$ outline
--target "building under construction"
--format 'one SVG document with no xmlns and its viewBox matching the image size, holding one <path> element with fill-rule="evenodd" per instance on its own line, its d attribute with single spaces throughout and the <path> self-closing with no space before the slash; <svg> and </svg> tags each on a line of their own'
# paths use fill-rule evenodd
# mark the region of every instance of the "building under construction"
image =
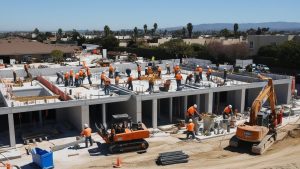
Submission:
<svg viewBox="0 0 300 169">
<path fill-rule="evenodd" d="M 172 67 L 179 60 L 164 60 L 159 64 L 163 69 L 161 78 L 155 80 L 154 90 L 151 94 L 147 91 L 148 85 L 148 80 L 133 80 L 133 91 L 127 89 L 124 82 L 127 80 L 126 69 L 130 68 L 132 76 L 137 78 L 136 63 L 131 63 L 113 64 L 120 72 L 121 78 L 119 86 L 114 85 L 114 79 L 110 88 L 110 94 L 106 95 L 100 85 L 100 75 L 103 71 L 108 73 L 108 69 L 104 67 L 100 68 L 91 68 L 92 76 L 92 85 L 89 85 L 86 78 L 80 87 L 66 86 L 56 83 L 56 73 L 62 71 L 64 72 L 72 70 L 77 71 L 82 67 L 72 67 L 64 66 L 56 68 L 30 69 L 29 71 L 34 80 L 22 84 L 12 83 L 13 75 L 12 70 L 1 70 L 0 75 L 1 79 L 0 106 L 0 128 L 7 137 L 1 137 L 1 143 L 13 146 L 20 141 L 24 141 L 24 131 L 29 128 L 37 128 L 41 129 L 48 124 L 57 124 L 67 122 L 80 131 L 85 123 L 92 125 L 96 122 L 100 122 L 106 125 L 111 119 L 112 115 L 125 113 L 129 114 L 134 122 L 142 121 L 148 127 L 156 128 L 161 125 L 176 123 L 180 120 L 184 119 L 186 110 L 190 105 L 197 104 L 199 112 L 211 112 L 215 114 L 221 114 L 225 106 L 230 104 L 239 112 L 243 113 L 252 103 L 266 82 L 255 76 L 247 74 L 228 74 L 226 84 L 222 83 L 223 73 L 217 71 L 212 73 L 212 79 L 210 82 L 204 77 L 200 83 L 193 83 L 183 84 L 181 90 L 177 90 L 174 74 L 166 74 L 165 66 L 167 62 Z M 270 77 L 274 80 L 275 91 L 277 95 L 277 104 L 287 104 L 290 102 L 292 85 L 292 78 L 289 76 L 270 74 L 264 74 L 264 76 Z M 188 74 L 193 73 L 194 65 L 187 65 L 181 70 L 184 82 Z M 169 79 L 172 84 L 167 92 L 158 89 Z M 15 70 L 17 77 L 25 77 L 26 73 L 23 69 Z M 141 63 L 143 71 L 146 67 L 146 63 Z M 198 64 L 206 67 L 206 65 L 199 62 Z"/>
</svg>

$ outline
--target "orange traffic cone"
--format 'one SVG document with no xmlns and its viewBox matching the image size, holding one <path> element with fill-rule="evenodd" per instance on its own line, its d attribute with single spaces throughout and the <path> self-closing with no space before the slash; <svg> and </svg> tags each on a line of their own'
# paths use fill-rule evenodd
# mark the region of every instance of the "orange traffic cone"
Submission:
<svg viewBox="0 0 300 169">
<path fill-rule="evenodd" d="M 119 156 L 116 161 L 116 164 L 112 167 L 117 168 L 121 168 L 121 160 Z"/>
</svg>

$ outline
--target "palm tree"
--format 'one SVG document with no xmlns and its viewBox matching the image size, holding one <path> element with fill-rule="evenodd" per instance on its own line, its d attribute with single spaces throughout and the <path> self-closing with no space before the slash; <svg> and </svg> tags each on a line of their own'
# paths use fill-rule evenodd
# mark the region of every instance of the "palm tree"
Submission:
<svg viewBox="0 0 300 169">
<path fill-rule="evenodd" d="M 237 32 L 239 27 L 237 23 L 235 23 L 234 26 L 234 32 L 235 38 L 237 36 Z"/>
<path fill-rule="evenodd" d="M 182 29 L 182 37 L 184 38 L 186 34 L 186 28 L 184 26 Z"/>
<path fill-rule="evenodd" d="M 154 23 L 153 27 L 154 31 L 154 33 L 155 33 L 158 27 L 157 23 Z"/>
<path fill-rule="evenodd" d="M 190 39 L 192 37 L 192 33 L 193 27 L 192 23 L 188 23 L 187 26 L 188 34 Z"/>
<path fill-rule="evenodd" d="M 138 33 L 138 28 L 136 26 L 133 31 L 134 33 L 135 43 L 137 41 Z"/>
<path fill-rule="evenodd" d="M 146 36 L 147 32 L 147 24 L 145 24 L 144 27 L 144 33 Z"/>
<path fill-rule="evenodd" d="M 109 34 L 110 36 L 111 31 L 108 25 L 105 25 L 104 28 L 104 35 L 106 38 Z"/>
</svg>

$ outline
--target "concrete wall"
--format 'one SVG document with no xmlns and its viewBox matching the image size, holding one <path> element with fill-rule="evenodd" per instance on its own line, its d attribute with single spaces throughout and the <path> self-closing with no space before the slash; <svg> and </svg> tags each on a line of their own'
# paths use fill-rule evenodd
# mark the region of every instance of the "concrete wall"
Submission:
<svg viewBox="0 0 300 169">
<path fill-rule="evenodd" d="M 290 103 L 291 95 L 290 85 L 288 84 L 280 84 L 278 85 L 274 85 L 277 101 L 277 104 L 286 104 Z"/>
</svg>

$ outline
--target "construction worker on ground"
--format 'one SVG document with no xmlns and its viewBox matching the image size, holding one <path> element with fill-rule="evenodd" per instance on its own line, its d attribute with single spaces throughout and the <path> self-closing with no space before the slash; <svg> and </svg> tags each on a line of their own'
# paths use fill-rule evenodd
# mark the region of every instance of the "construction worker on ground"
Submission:
<svg viewBox="0 0 300 169">
<path fill-rule="evenodd" d="M 29 76 L 29 70 L 28 72 L 29 68 L 29 65 L 28 64 L 24 64 L 24 69 L 27 75 L 26 77 L 28 78 Z"/>
<path fill-rule="evenodd" d="M 208 69 L 206 73 L 207 81 L 210 81 L 211 79 L 212 70 L 208 65 L 207 67 Z"/>
<path fill-rule="evenodd" d="M 196 131 L 196 135 L 198 135 L 198 123 L 197 121 L 198 117 L 200 117 L 201 116 L 199 112 L 197 110 L 197 106 L 195 103 L 192 107 L 191 105 L 187 110 L 186 115 L 186 121 L 190 119 L 192 119 L 195 126 L 195 130 L 193 131 Z M 197 114 L 198 116 L 194 115 Z"/>
<path fill-rule="evenodd" d="M 224 85 L 226 83 L 227 75 L 227 70 L 228 69 L 224 68 L 224 73 L 223 77 L 224 81 Z"/>
<path fill-rule="evenodd" d="M 137 65 L 138 79 L 140 79 L 142 68 L 140 65 Z"/>
<path fill-rule="evenodd" d="M 168 76 L 170 74 L 171 74 L 170 70 L 170 66 L 167 62 L 166 67 Z"/>
<path fill-rule="evenodd" d="M 91 136 L 92 132 L 92 130 L 93 129 L 89 128 L 88 124 L 84 124 L 84 128 L 81 133 L 82 134 L 80 135 L 85 137 L 85 144 L 87 149 L 88 145 L 88 140 L 90 142 L 90 146 L 94 145 L 93 144 L 93 141 Z"/>
<path fill-rule="evenodd" d="M 58 84 L 63 83 L 63 71 L 59 72 L 56 73 L 57 77 L 56 83 Z M 61 80 L 61 81 L 60 82 L 60 80 Z"/>
<path fill-rule="evenodd" d="M 157 69 L 158 73 L 158 77 L 161 78 L 161 76 L 162 68 L 160 66 L 156 66 L 159 67 Z"/>
<path fill-rule="evenodd" d="M 79 85 L 83 84 L 83 70 L 81 68 L 79 71 Z"/>
<path fill-rule="evenodd" d="M 100 76 L 100 82 L 101 80 L 100 84 L 100 88 L 102 86 L 104 81 L 105 81 L 105 72 L 103 71 Z"/>
<path fill-rule="evenodd" d="M 66 72 L 64 76 L 65 86 L 66 88 L 69 84 L 69 72 Z"/>
<path fill-rule="evenodd" d="M 110 82 L 110 78 L 105 77 L 105 82 L 104 91 L 105 95 L 109 95 L 109 90 Z"/>
<path fill-rule="evenodd" d="M 200 78 L 202 81 L 202 69 L 198 64 L 195 70 L 195 83 L 200 83 Z M 200 76 L 200 70 L 201 72 L 201 79 Z"/>
<path fill-rule="evenodd" d="M 90 68 L 87 68 L 86 72 L 90 86 L 92 84 L 91 77 L 91 72 Z"/>
<path fill-rule="evenodd" d="M 233 115 L 232 105 L 228 105 L 227 108 L 226 106 L 223 112 L 223 120 L 229 119 L 229 117 Z"/>
<path fill-rule="evenodd" d="M 74 73 L 73 69 L 71 69 L 69 74 L 70 76 L 69 85 L 72 86 L 74 85 L 73 76 L 74 78 Z"/>
<path fill-rule="evenodd" d="M 109 76 L 107 77 L 112 78 L 113 78 L 114 66 L 113 68 L 112 64 L 110 64 L 109 69 Z"/>
<path fill-rule="evenodd" d="M 153 75 L 149 75 L 149 79 L 148 80 L 149 84 L 149 88 L 146 90 L 149 91 L 150 95 L 154 90 L 154 76 Z"/>
<path fill-rule="evenodd" d="M 76 73 L 75 76 L 75 86 L 77 87 L 81 86 L 79 84 L 79 73 Z"/>
<path fill-rule="evenodd" d="M 183 79 L 181 74 L 182 73 L 178 72 L 175 77 L 176 79 L 177 87 L 177 89 L 178 91 L 181 85 L 181 80 Z"/>
<path fill-rule="evenodd" d="M 120 78 L 118 74 L 116 77 L 115 75 L 115 85 L 119 85 L 119 80 Z"/>
<path fill-rule="evenodd" d="M 189 119 L 189 122 L 186 127 L 187 131 L 187 135 L 186 139 L 189 139 L 190 135 L 192 135 L 192 139 L 195 139 L 194 126 L 193 120 L 191 119 Z"/>
<path fill-rule="evenodd" d="M 179 63 L 175 65 L 177 66 L 174 67 L 174 72 L 176 78 L 177 73 L 181 72 L 180 71 L 180 68 Z"/>
<path fill-rule="evenodd" d="M 192 74 L 189 74 L 186 79 L 185 84 L 189 83 L 190 84 L 191 84 L 193 76 Z"/>
<path fill-rule="evenodd" d="M 133 91 L 133 83 L 132 85 L 133 77 L 131 76 L 129 76 L 127 80 L 128 89 Z"/>
</svg>

